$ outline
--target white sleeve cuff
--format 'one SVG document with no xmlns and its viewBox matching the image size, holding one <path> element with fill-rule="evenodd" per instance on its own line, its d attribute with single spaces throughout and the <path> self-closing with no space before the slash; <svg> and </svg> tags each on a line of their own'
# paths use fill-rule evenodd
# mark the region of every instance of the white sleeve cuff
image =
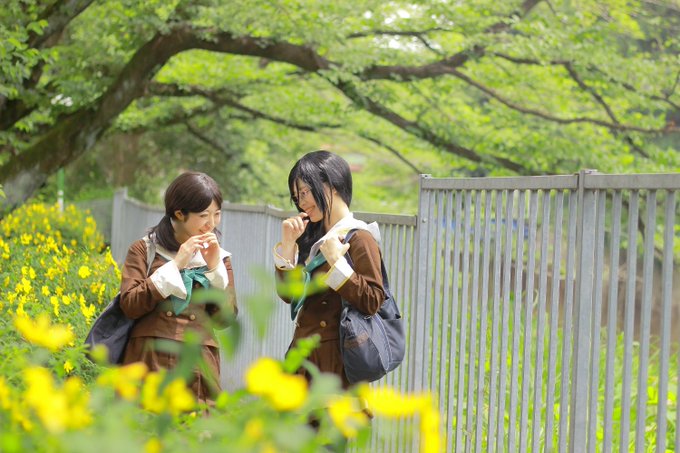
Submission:
<svg viewBox="0 0 680 453">
<path fill-rule="evenodd" d="M 178 268 L 174 261 L 170 260 L 155 271 L 150 277 L 151 281 L 164 298 L 168 298 L 171 294 L 183 299 L 187 297 L 186 289 Z"/>
<path fill-rule="evenodd" d="M 295 246 L 295 252 L 294 261 L 291 261 L 285 258 L 281 255 L 281 244 L 280 242 L 274 247 L 273 251 L 274 263 L 277 268 L 283 270 L 289 270 L 294 269 L 297 263 L 299 252 L 297 244 Z"/>
<path fill-rule="evenodd" d="M 341 257 L 331 268 L 328 272 L 325 277 L 326 284 L 332 289 L 337 291 L 354 273 L 354 271 L 345 258 Z"/>
<path fill-rule="evenodd" d="M 210 282 L 212 288 L 224 289 L 228 286 L 229 280 L 228 274 L 225 265 L 221 261 L 216 268 L 212 270 L 205 273 L 205 275 Z"/>
</svg>

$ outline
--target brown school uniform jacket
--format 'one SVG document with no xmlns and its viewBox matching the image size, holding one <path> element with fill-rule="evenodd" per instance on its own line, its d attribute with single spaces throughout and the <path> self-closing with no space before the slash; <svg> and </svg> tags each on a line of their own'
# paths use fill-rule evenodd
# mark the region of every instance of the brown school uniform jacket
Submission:
<svg viewBox="0 0 680 453">
<path fill-rule="evenodd" d="M 217 347 L 218 345 L 209 326 L 211 318 L 215 319 L 220 309 L 216 304 L 203 304 L 191 303 L 178 316 L 173 313 L 170 298 L 164 299 L 151 280 L 146 276 L 147 262 L 147 249 L 143 240 L 137 240 L 129 249 L 122 271 L 122 277 L 120 306 L 126 316 L 137 321 L 131 332 L 130 338 L 143 337 L 155 337 L 183 341 L 185 331 L 190 329 L 198 332 L 203 340 L 204 345 Z M 237 311 L 234 288 L 234 278 L 230 258 L 226 256 L 223 261 L 226 268 L 229 279 L 227 290 L 229 295 L 228 299 L 236 315 Z M 168 261 L 156 253 L 149 275 L 152 275 L 154 271 Z"/>
<path fill-rule="evenodd" d="M 309 359 L 322 371 L 338 374 L 347 388 L 347 383 L 338 344 L 339 336 L 339 323 L 342 307 L 342 298 L 365 314 L 374 314 L 378 311 L 385 299 L 382 278 L 380 249 L 369 231 L 359 230 L 351 237 L 348 253 L 351 257 L 354 274 L 336 291 L 330 288 L 322 292 L 308 296 L 299 314 L 293 338 L 293 344 L 298 339 L 320 334 L 322 345 Z M 327 262 L 312 272 L 314 277 L 325 274 L 331 269 Z M 288 271 L 277 269 L 277 276 L 283 280 Z M 278 294 L 287 304 L 290 300 Z"/>
</svg>

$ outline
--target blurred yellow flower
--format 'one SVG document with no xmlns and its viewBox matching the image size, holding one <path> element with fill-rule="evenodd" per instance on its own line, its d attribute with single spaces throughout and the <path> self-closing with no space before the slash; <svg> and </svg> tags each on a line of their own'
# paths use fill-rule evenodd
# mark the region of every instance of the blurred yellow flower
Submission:
<svg viewBox="0 0 680 453">
<path fill-rule="evenodd" d="M 59 350 L 74 340 L 74 335 L 68 326 L 60 325 L 51 325 L 48 314 L 42 313 L 35 322 L 26 316 L 15 316 L 14 322 L 17 329 L 26 340 L 34 344 L 45 347 L 52 351 Z"/>
<path fill-rule="evenodd" d="M 144 452 L 147 453 L 160 453 L 162 450 L 162 445 L 161 441 L 157 438 L 153 437 L 155 438 L 152 438 L 148 441 L 147 442 L 144 447 Z"/>
<path fill-rule="evenodd" d="M 429 394 L 417 395 L 403 395 L 388 387 L 372 388 L 365 384 L 358 387 L 358 394 L 365 399 L 368 409 L 376 414 L 394 418 L 409 417 L 415 415 L 420 415 L 421 446 L 420 451 L 427 453 L 439 453 L 441 446 L 441 439 L 439 414 L 435 407 Z"/>
<path fill-rule="evenodd" d="M 177 415 L 190 410 L 194 408 L 195 404 L 194 396 L 188 389 L 183 379 L 176 379 L 171 382 L 161 391 L 160 387 L 165 375 L 165 371 L 149 373 L 144 381 L 141 393 L 141 402 L 143 407 L 147 410 L 157 413 L 167 412 L 173 415 Z"/>
<path fill-rule="evenodd" d="M 24 393 L 24 401 L 36 414 L 47 430 L 53 433 L 59 433 L 71 428 L 81 428 L 87 426 L 91 422 L 92 418 L 88 408 L 89 400 L 89 394 L 84 391 L 82 381 L 76 377 L 67 378 L 62 388 L 55 387 L 53 377 L 47 369 L 39 367 L 33 367 L 24 370 L 24 380 L 26 384 L 26 389 Z"/>
<path fill-rule="evenodd" d="M 277 410 L 290 410 L 299 408 L 303 405 L 307 397 L 307 383 L 304 377 L 299 375 L 290 375 L 283 372 L 280 363 L 270 358 L 265 357 L 257 361 L 247 370 L 245 378 L 247 390 L 254 395 L 265 396 Z"/>
<path fill-rule="evenodd" d="M 41 294 L 44 296 L 49 296 L 50 294 L 50 290 L 48 286 L 44 285 L 43 285 L 41 289 Z"/>
<path fill-rule="evenodd" d="M 307 397 L 307 381 L 302 375 L 296 375 L 280 374 L 276 380 L 276 386 L 275 391 L 271 392 L 268 396 L 274 407 L 278 410 L 291 410 L 299 408 L 303 405 Z"/>
<path fill-rule="evenodd" d="M 55 296 L 50 296 L 50 302 L 53 307 L 54 316 L 59 317 L 60 312 L 59 310 L 60 306 L 59 299 Z"/>
<path fill-rule="evenodd" d="M 71 372 L 74 368 L 72 364 L 69 360 L 68 360 L 64 362 L 63 367 L 64 371 L 68 374 L 72 373 Z"/>
<path fill-rule="evenodd" d="M 257 395 L 265 395 L 270 393 L 274 386 L 273 377 L 280 375 L 282 373 L 282 369 L 280 363 L 270 358 L 265 357 L 259 360 L 250 366 L 246 373 L 245 379 L 247 388 L 250 393 Z"/>
<path fill-rule="evenodd" d="M 244 427 L 244 432 L 247 438 L 253 441 L 257 441 L 262 437 L 264 430 L 264 424 L 261 418 L 255 418 L 249 420 L 246 424 L 245 429 Z"/>
<path fill-rule="evenodd" d="M 89 267 L 85 266 L 81 266 L 78 271 L 78 274 L 81 279 L 85 279 L 89 277 L 91 274 Z"/>
<path fill-rule="evenodd" d="M 6 410 L 10 409 L 10 390 L 3 376 L 0 376 L 0 408 Z"/>
<path fill-rule="evenodd" d="M 137 397 L 141 386 L 142 380 L 148 371 L 148 367 L 141 362 L 134 363 L 119 367 L 109 368 L 102 372 L 97 379 L 97 383 L 101 385 L 113 387 L 121 397 L 129 401 L 134 401 Z"/>
<path fill-rule="evenodd" d="M 372 388 L 367 385 L 362 385 L 359 389 L 359 395 L 365 399 L 368 407 L 373 413 L 393 418 L 408 417 L 420 412 L 430 404 L 429 397 L 425 396 L 411 395 L 403 395 L 396 392 L 393 388 L 387 387 Z"/>
<path fill-rule="evenodd" d="M 342 433 L 347 438 L 355 438 L 358 433 L 358 429 L 368 424 L 368 416 L 361 410 L 361 406 L 357 398 L 352 397 L 345 395 L 341 395 L 330 400 L 328 409 L 331 419 L 335 425 Z"/>
</svg>

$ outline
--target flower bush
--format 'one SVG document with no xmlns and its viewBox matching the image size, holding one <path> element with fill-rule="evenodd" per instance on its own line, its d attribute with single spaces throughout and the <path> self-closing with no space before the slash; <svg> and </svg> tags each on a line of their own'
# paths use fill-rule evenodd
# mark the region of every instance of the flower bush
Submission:
<svg viewBox="0 0 680 453">
<path fill-rule="evenodd" d="M 190 335 L 180 349 L 180 364 L 173 370 L 152 373 L 141 363 L 119 366 L 89 362 L 82 342 L 94 318 L 116 293 L 121 276 L 91 217 L 69 206 L 63 214 L 54 206 L 35 204 L 18 209 L 0 221 L 0 253 L 4 262 L 0 274 L 0 439 L 0 452 L 46 451 L 86 452 L 94 448 L 145 453 L 192 451 L 267 452 L 314 452 L 352 439 L 360 449 L 371 428 L 365 409 L 379 417 L 394 418 L 420 417 L 421 452 L 440 451 L 439 416 L 429 395 L 402 395 L 390 389 L 361 386 L 349 392 L 342 391 L 338 377 L 318 373 L 305 359 L 318 342 L 318 338 L 304 340 L 284 362 L 264 357 L 252 364 L 244 377 L 245 389 L 220 393 L 211 408 L 197 403 L 185 383 L 195 363 L 197 345 Z M 311 386 L 300 376 L 289 373 L 303 363 L 315 376 Z M 219 335 L 222 345 L 233 341 L 228 329 Z"/>
</svg>

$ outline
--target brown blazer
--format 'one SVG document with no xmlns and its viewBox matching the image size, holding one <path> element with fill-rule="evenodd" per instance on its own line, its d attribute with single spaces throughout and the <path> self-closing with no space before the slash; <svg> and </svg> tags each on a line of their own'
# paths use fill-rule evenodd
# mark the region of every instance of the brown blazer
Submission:
<svg viewBox="0 0 680 453">
<path fill-rule="evenodd" d="M 220 312 L 220 308 L 214 304 L 196 304 L 190 303 L 181 314 L 175 315 L 171 308 L 170 298 L 164 299 L 151 280 L 146 274 L 147 264 L 147 249 L 143 240 L 138 240 L 131 245 L 123 266 L 122 275 L 120 306 L 126 316 L 137 321 L 131 332 L 130 338 L 145 337 L 155 337 L 183 341 L 185 331 L 190 329 L 198 332 L 203 340 L 203 344 L 209 346 L 218 346 L 213 334 L 210 321 Z M 228 288 L 229 300 L 235 315 L 237 311 L 234 287 L 234 278 L 230 258 L 225 256 L 224 262 L 229 278 Z M 150 270 L 150 275 L 168 261 L 157 253 Z"/>
<path fill-rule="evenodd" d="M 319 334 L 322 342 L 321 347 L 312 353 L 309 360 L 317 366 L 321 371 L 334 373 L 342 379 L 345 388 L 349 385 L 345 377 L 339 347 L 339 324 L 343 299 L 365 314 L 374 314 L 378 311 L 385 299 L 382 278 L 380 248 L 369 231 L 359 230 L 349 240 L 350 247 L 348 251 L 353 264 L 354 274 L 336 291 L 330 288 L 322 292 L 308 296 L 299 314 L 291 346 L 299 339 Z M 331 269 L 327 262 L 312 272 L 314 277 L 327 273 Z M 276 269 L 277 277 L 284 280 L 288 271 Z M 289 299 L 279 293 L 283 301 L 290 304 Z M 303 371 L 299 371 L 303 374 L 308 375 Z"/>
</svg>

